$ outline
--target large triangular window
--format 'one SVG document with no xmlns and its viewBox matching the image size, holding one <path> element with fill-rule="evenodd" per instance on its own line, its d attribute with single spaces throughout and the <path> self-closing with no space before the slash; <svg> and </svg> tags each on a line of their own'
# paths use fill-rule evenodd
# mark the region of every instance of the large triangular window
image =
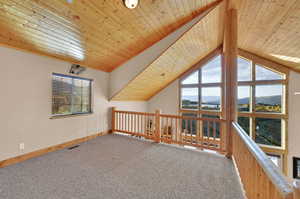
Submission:
<svg viewBox="0 0 300 199">
<path fill-rule="evenodd" d="M 181 90 L 180 94 L 181 104 L 181 109 L 189 110 L 189 109 L 202 111 L 211 111 L 217 113 L 217 116 L 221 111 L 221 102 L 222 96 L 221 98 L 222 90 L 222 62 L 221 55 L 218 55 L 197 69 L 192 71 L 181 80 Z"/>
</svg>

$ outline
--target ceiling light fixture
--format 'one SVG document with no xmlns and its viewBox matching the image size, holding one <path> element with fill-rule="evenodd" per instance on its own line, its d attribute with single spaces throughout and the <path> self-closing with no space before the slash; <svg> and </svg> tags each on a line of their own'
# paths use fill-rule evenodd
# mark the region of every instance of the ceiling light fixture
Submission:
<svg viewBox="0 0 300 199">
<path fill-rule="evenodd" d="M 139 0 L 123 0 L 124 3 L 127 8 L 132 9 L 136 8 L 138 6 Z"/>
</svg>

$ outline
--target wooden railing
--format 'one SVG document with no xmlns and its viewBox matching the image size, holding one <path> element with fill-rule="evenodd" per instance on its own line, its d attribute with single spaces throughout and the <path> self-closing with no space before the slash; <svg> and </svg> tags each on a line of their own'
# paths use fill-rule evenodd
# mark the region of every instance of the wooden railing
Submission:
<svg viewBox="0 0 300 199">
<path fill-rule="evenodd" d="M 120 111 L 113 109 L 112 114 L 112 128 L 113 132 L 119 132 L 142 137 L 152 140 L 156 142 L 161 142 L 171 144 L 175 144 L 193 146 L 202 149 L 208 149 L 220 152 L 221 153 L 225 153 L 226 149 L 226 145 L 224 129 L 224 120 L 220 119 L 210 118 L 188 117 L 162 114 L 158 111 L 154 113 L 150 113 L 126 111 Z"/>
<path fill-rule="evenodd" d="M 281 172 L 271 161 L 255 142 L 248 136 L 245 132 L 237 123 L 233 123 L 232 144 L 232 155 L 239 173 L 246 195 L 248 199 L 297 199 L 299 198 L 293 188 L 288 182 Z"/>
</svg>

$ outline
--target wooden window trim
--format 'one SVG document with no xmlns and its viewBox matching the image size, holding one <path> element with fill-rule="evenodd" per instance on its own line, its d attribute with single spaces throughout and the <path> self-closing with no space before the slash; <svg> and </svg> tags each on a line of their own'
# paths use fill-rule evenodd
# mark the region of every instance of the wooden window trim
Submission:
<svg viewBox="0 0 300 199">
<path fill-rule="evenodd" d="M 250 108 L 251 112 L 238 112 L 238 117 L 248 117 L 250 121 L 250 127 L 249 131 L 251 137 L 255 140 L 256 131 L 255 126 L 255 119 L 260 118 L 281 119 L 283 122 L 281 134 L 282 140 L 281 147 L 273 146 L 258 144 L 265 152 L 277 155 L 281 155 L 283 164 L 282 167 L 284 173 L 287 174 L 287 165 L 288 143 L 288 98 L 289 76 L 289 71 L 286 67 L 266 59 L 260 57 L 243 50 L 239 49 L 239 57 L 247 60 L 251 62 L 252 66 L 251 71 L 252 69 L 252 81 L 238 81 L 238 86 L 250 86 L 251 90 L 250 103 Z M 279 84 L 283 85 L 282 108 L 282 113 L 265 113 L 255 112 L 254 108 L 255 102 L 255 85 L 274 85 Z M 256 76 L 255 67 L 257 65 L 264 67 L 272 71 L 281 73 L 285 78 L 282 80 L 256 80 L 255 74 Z"/>
</svg>

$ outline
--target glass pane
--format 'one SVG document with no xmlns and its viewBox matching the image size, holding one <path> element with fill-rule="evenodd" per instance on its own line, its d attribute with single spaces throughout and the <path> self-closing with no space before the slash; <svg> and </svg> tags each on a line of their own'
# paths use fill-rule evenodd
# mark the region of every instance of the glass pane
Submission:
<svg viewBox="0 0 300 199">
<path fill-rule="evenodd" d="M 199 82 L 199 72 L 197 71 L 193 73 L 187 77 L 182 81 L 182 84 L 198 84 Z"/>
<path fill-rule="evenodd" d="M 284 79 L 284 76 L 281 74 L 268 69 L 262 66 L 258 65 L 256 65 L 256 80 L 279 80 Z"/>
<path fill-rule="evenodd" d="M 240 57 L 239 56 L 237 61 L 238 63 L 238 81 L 250 81 L 252 80 L 251 73 L 252 73 L 251 70 L 252 67 L 250 66 L 252 65 L 251 61 L 249 61 L 243 58 Z"/>
<path fill-rule="evenodd" d="M 258 85 L 260 86 L 256 86 L 255 107 L 255 111 L 258 112 L 268 112 L 281 113 L 282 111 L 282 99 L 283 89 L 283 85 Z"/>
<path fill-rule="evenodd" d="M 82 111 L 82 80 L 78 79 L 73 79 L 73 88 L 72 109 L 72 113 L 81 113 Z"/>
<path fill-rule="evenodd" d="M 201 108 L 204 110 L 220 110 L 221 102 L 221 88 L 219 87 L 205 87 L 207 88 L 202 88 L 201 97 Z"/>
<path fill-rule="evenodd" d="M 91 105 L 90 107 L 91 101 L 91 88 L 90 90 L 91 86 L 91 82 L 86 80 L 83 80 L 82 83 L 82 111 L 85 112 L 91 112 Z"/>
<path fill-rule="evenodd" d="M 198 88 L 182 88 L 181 91 L 181 98 L 182 102 L 181 103 L 181 107 L 184 109 L 198 109 L 199 105 L 199 97 Z"/>
<path fill-rule="evenodd" d="M 213 122 L 203 121 L 203 132 L 204 136 L 209 137 L 221 138 L 220 137 L 220 123 L 218 122 Z M 220 117 L 215 115 L 202 115 L 203 118 L 211 118 L 220 119 Z"/>
<path fill-rule="evenodd" d="M 72 79 L 53 75 L 52 84 L 52 114 L 54 115 L 65 114 L 69 114 L 71 113 L 72 93 Z"/>
<path fill-rule="evenodd" d="M 274 146 L 281 146 L 281 129 L 282 124 L 281 119 L 276 119 L 260 118 L 256 118 L 256 133 L 255 140 L 257 143 L 262 144 Z"/>
<path fill-rule="evenodd" d="M 281 168 L 281 156 L 279 155 L 267 154 L 268 157 L 277 167 Z"/>
<path fill-rule="evenodd" d="M 250 88 L 252 87 L 248 86 L 239 86 L 238 89 L 238 111 L 243 112 L 249 112 L 250 110 L 250 94 L 251 90 Z"/>
<path fill-rule="evenodd" d="M 182 128 L 183 132 L 187 134 L 191 134 L 196 135 L 197 131 L 197 122 L 198 121 L 194 120 L 183 119 L 182 122 Z M 197 114 L 191 113 L 183 113 L 182 116 L 186 117 L 190 117 L 197 118 Z"/>
<path fill-rule="evenodd" d="M 249 136 L 250 134 L 250 118 L 248 117 L 238 117 L 238 123 L 245 131 Z"/>
<path fill-rule="evenodd" d="M 202 69 L 202 73 L 201 77 L 202 79 L 202 83 L 220 83 L 221 81 L 221 57 L 220 55 L 218 56 L 206 64 Z"/>
</svg>

